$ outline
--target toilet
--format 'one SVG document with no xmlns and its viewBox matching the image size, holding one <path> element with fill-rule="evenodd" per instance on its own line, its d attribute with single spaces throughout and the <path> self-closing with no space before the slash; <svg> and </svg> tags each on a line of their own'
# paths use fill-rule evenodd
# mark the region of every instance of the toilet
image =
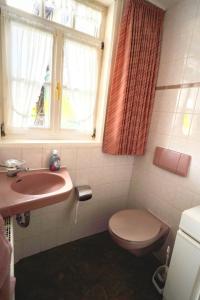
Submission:
<svg viewBox="0 0 200 300">
<path fill-rule="evenodd" d="M 148 211 L 140 209 L 125 209 L 127 210 L 122 210 L 116 213 L 110 218 L 109 223 L 108 229 L 111 236 L 114 241 L 121 247 L 127 250 L 133 254 L 137 256 L 141 256 L 157 250 L 162 246 L 169 232 L 169 227 L 164 223 Z"/>
</svg>

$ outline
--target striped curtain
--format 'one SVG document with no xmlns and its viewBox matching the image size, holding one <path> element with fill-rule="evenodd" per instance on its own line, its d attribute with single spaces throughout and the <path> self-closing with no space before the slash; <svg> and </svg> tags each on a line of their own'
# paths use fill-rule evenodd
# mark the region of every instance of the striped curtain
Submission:
<svg viewBox="0 0 200 300">
<path fill-rule="evenodd" d="M 144 155 L 153 103 L 159 63 L 161 36 L 162 26 L 164 15 L 164 11 L 149 3 L 143 0 L 126 0 L 120 27 L 116 55 L 111 81 L 107 110 L 105 125 L 103 144 L 103 152 L 116 155 Z"/>
</svg>

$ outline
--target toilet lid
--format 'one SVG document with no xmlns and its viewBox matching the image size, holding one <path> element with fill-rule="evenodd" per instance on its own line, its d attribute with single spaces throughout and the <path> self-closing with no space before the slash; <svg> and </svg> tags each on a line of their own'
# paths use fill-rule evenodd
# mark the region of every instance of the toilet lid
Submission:
<svg viewBox="0 0 200 300">
<path fill-rule="evenodd" d="M 127 210 L 123 210 L 118 212 L 111 217 L 109 221 L 109 226 L 112 232 L 119 237 L 130 242 L 141 243 L 147 241 L 155 240 L 161 229 L 161 224 L 158 219 L 157 219 L 150 213 L 148 211 L 136 209 L 129 209 Z"/>
</svg>

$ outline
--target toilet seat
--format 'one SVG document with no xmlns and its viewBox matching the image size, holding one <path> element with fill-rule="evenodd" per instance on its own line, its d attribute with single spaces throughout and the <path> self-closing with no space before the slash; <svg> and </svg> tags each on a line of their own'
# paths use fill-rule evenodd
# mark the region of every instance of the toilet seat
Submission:
<svg viewBox="0 0 200 300">
<path fill-rule="evenodd" d="M 126 209 L 128 210 L 123 210 L 116 213 L 110 218 L 109 223 L 109 229 L 112 233 L 114 235 L 119 239 L 126 241 L 137 247 L 145 247 L 153 243 L 157 239 L 161 229 L 161 222 L 150 213 L 148 211 L 137 209 Z"/>
</svg>

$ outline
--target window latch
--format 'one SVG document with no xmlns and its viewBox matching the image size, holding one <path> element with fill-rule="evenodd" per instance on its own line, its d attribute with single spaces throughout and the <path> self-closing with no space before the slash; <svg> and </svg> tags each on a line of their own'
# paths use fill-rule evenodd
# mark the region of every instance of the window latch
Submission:
<svg viewBox="0 0 200 300">
<path fill-rule="evenodd" d="M 94 127 L 93 132 L 91 136 L 94 140 L 96 137 L 96 127 L 95 129 Z"/>
<path fill-rule="evenodd" d="M 6 133 L 5 135 L 5 127 L 3 121 L 1 124 L 1 137 L 5 137 Z"/>
<path fill-rule="evenodd" d="M 56 87 L 56 100 L 59 100 L 57 101 L 61 100 L 62 90 L 61 86 L 61 82 L 59 81 L 58 80 Z"/>
</svg>

